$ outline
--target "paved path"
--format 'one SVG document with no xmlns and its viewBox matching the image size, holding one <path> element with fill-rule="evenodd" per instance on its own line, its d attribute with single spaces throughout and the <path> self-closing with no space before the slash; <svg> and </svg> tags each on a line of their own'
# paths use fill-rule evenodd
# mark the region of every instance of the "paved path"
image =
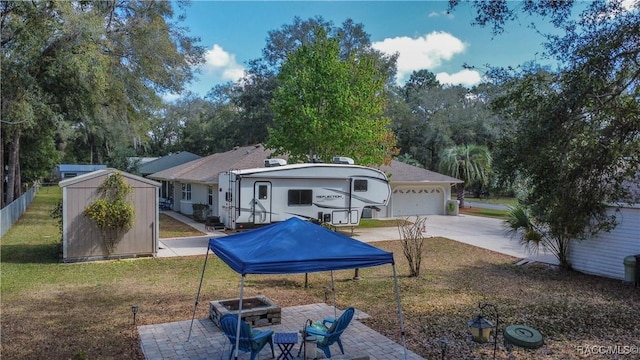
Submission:
<svg viewBox="0 0 640 360">
<path fill-rule="evenodd" d="M 225 336 L 208 318 L 194 320 L 190 339 L 187 341 L 192 320 L 161 324 L 138 326 L 142 350 L 146 359 L 186 359 L 190 360 L 203 359 L 228 359 L 231 349 L 229 340 Z M 359 320 L 370 317 L 365 313 L 356 310 L 354 318 L 341 337 L 346 355 L 369 355 L 371 360 L 386 359 L 404 359 L 404 347 L 362 324 Z M 318 320 L 342 314 L 338 309 L 337 315 L 332 306 L 322 303 L 282 308 L 282 324 L 268 327 L 276 332 L 292 332 L 297 333 L 301 330 L 307 319 Z M 271 352 L 268 344 L 259 354 L 257 359 L 271 359 Z M 423 358 L 407 349 L 407 359 L 418 360 Z M 332 355 L 340 354 L 339 347 L 335 344 L 331 347 Z M 297 354 L 300 345 L 299 341 L 292 353 Z M 279 354 L 279 348 L 274 345 L 276 358 Z M 319 350 L 317 358 L 324 358 L 324 354 Z M 245 352 L 239 354 L 244 354 L 241 358 L 248 358 Z M 400 329 L 398 324 L 398 334 Z"/>
</svg>

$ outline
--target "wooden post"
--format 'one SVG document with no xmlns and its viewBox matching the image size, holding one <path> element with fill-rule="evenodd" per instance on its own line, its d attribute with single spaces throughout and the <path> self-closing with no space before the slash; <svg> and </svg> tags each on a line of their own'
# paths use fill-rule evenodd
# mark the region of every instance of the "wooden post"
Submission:
<svg viewBox="0 0 640 360">
<path fill-rule="evenodd" d="M 359 273 L 359 268 L 356 268 L 355 271 L 354 275 L 353 280 L 360 280 Z"/>
</svg>

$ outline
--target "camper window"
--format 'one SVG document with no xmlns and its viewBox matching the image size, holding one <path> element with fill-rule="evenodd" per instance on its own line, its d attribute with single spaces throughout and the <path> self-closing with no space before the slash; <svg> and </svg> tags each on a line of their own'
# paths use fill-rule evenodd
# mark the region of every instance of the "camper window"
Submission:
<svg viewBox="0 0 640 360">
<path fill-rule="evenodd" d="M 312 190 L 288 190 L 288 205 L 312 205 Z"/>
<path fill-rule="evenodd" d="M 265 185 L 260 185 L 258 189 L 259 197 L 260 200 L 266 200 L 268 197 L 268 187 Z"/>
<path fill-rule="evenodd" d="M 355 180 L 354 183 L 354 191 L 359 191 L 366 192 L 368 189 L 368 181 L 366 180 Z"/>
</svg>

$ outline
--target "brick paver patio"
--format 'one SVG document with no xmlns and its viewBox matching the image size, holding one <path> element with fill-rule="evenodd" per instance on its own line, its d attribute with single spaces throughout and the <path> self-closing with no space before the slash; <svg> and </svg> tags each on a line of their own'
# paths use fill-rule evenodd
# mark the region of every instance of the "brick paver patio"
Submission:
<svg viewBox="0 0 640 360">
<path fill-rule="evenodd" d="M 228 359 L 231 347 L 228 340 L 208 317 L 194 320 L 190 341 L 187 341 L 191 320 L 160 324 L 139 326 L 138 330 L 140 337 L 141 347 L 146 359 Z M 373 360 L 381 360 L 404 359 L 404 350 L 402 346 L 366 326 L 357 320 L 367 318 L 367 314 L 357 310 L 354 318 L 341 337 L 346 355 L 358 356 L 367 355 Z M 275 332 L 300 332 L 307 319 L 318 320 L 328 317 L 334 317 L 334 308 L 324 303 L 313 304 L 282 308 L 282 324 L 261 328 L 262 329 L 271 329 Z M 257 359 L 271 359 L 271 352 L 268 344 L 259 355 Z M 415 360 L 423 358 L 408 350 L 407 359 Z M 331 346 L 332 355 L 340 355 L 339 347 L 335 344 Z M 250 354 L 239 352 L 239 358 L 248 359 Z M 297 354 L 301 342 L 294 347 L 293 354 Z M 318 358 L 324 358 L 322 351 L 318 351 Z M 276 358 L 279 353 L 278 347 L 274 346 Z M 337 316 L 342 313 L 338 309 Z"/>
</svg>

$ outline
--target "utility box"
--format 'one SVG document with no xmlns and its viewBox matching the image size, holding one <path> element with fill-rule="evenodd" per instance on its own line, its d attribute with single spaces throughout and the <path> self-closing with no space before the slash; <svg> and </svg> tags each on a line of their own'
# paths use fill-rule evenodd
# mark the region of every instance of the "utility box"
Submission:
<svg viewBox="0 0 640 360">
<path fill-rule="evenodd" d="M 448 200 L 446 206 L 446 213 L 447 215 L 458 216 L 459 214 L 459 200 Z"/>
<path fill-rule="evenodd" d="M 625 281 L 627 282 L 636 283 L 637 279 L 636 278 L 636 267 L 640 265 L 640 264 L 637 264 L 636 257 L 635 255 L 629 255 L 631 256 L 626 256 L 623 261 L 624 266 L 625 270 Z"/>
</svg>

